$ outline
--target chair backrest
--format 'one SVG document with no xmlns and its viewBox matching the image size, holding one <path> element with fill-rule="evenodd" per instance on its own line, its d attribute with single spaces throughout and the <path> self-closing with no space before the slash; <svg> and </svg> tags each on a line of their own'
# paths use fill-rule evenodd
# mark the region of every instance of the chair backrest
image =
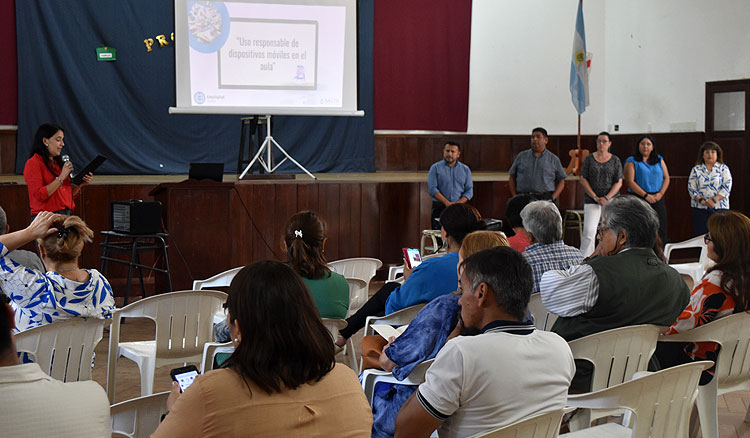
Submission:
<svg viewBox="0 0 750 438">
<path fill-rule="evenodd" d="M 532 294 L 529 302 L 528 309 L 534 318 L 535 327 L 540 330 L 550 331 L 558 316 L 547 310 L 542 302 L 540 292 Z"/>
<path fill-rule="evenodd" d="M 750 389 L 750 313 L 742 312 L 718 319 L 707 324 L 678 334 L 664 336 L 659 340 L 667 340 L 697 342 L 717 342 L 721 347 L 716 362 L 715 379 L 718 379 L 718 394 L 729 392 L 740 389 Z"/>
<path fill-rule="evenodd" d="M 411 306 L 385 316 L 379 317 L 368 316 L 366 320 L 364 334 L 365 336 L 374 334 L 374 330 L 371 328 L 372 324 L 384 324 L 397 325 L 397 326 L 409 324 L 414 319 L 418 313 L 426 304 L 419 304 L 417 305 Z"/>
<path fill-rule="evenodd" d="M 113 436 L 123 436 L 131 438 L 148 438 L 156 429 L 160 422 L 161 416 L 166 410 L 166 400 L 171 392 L 167 391 L 125 401 L 111 405 L 110 412 L 110 419 L 112 428 Z"/>
<path fill-rule="evenodd" d="M 617 328 L 594 334 L 571 341 L 569 345 L 575 359 L 584 359 L 593 363 L 594 368 L 591 391 L 595 391 L 616 385 L 632 379 L 634 373 L 647 370 L 648 363 L 655 349 L 659 332 L 663 330 L 663 327 L 647 324 Z"/>
<path fill-rule="evenodd" d="M 434 361 L 434 359 L 429 359 L 418 364 L 405 379 L 400 381 L 394 377 L 392 373 L 388 371 L 368 369 L 363 371 L 360 379 L 362 383 L 364 393 L 371 406 L 373 399 L 375 386 L 380 382 L 416 386 L 424 382 L 424 377 L 427 371 Z"/>
<path fill-rule="evenodd" d="M 331 335 L 332 341 L 334 341 L 337 339 L 339 332 L 347 326 L 347 322 L 345 320 L 341 319 L 326 318 L 322 318 L 321 320 L 323 324 L 328 330 Z"/>
<path fill-rule="evenodd" d="M 375 275 L 377 270 L 382 266 L 382 262 L 378 259 L 374 258 L 361 257 L 359 258 L 351 258 L 332 261 L 327 264 L 329 268 L 345 277 L 362 279 L 369 284 L 369 282 Z"/>
<path fill-rule="evenodd" d="M 664 254 L 666 259 L 671 263 L 670 257 L 672 251 L 676 249 L 699 248 L 700 250 L 699 262 L 703 263 L 708 260 L 707 253 L 707 249 L 703 235 L 692 238 L 681 242 L 673 243 L 669 243 L 664 246 Z"/>
<path fill-rule="evenodd" d="M 58 380 L 69 382 L 91 380 L 91 374 L 93 350 L 102 338 L 105 320 L 94 318 L 71 318 L 71 319 L 52 323 L 30 329 L 15 336 L 16 347 L 19 352 L 29 352 L 35 357 L 35 361 L 45 373 Z"/>
<path fill-rule="evenodd" d="M 213 369 L 214 360 L 216 355 L 220 353 L 234 353 L 234 347 L 231 341 L 223 343 L 215 342 L 209 342 L 204 344 L 202 360 L 201 361 L 201 368 L 200 372 L 203 374 Z"/>
<path fill-rule="evenodd" d="M 119 342 L 119 337 L 121 318 L 130 317 L 144 317 L 154 320 L 156 325 L 156 349 L 157 367 L 160 358 L 176 358 L 189 356 L 202 355 L 203 345 L 213 339 L 213 316 L 227 299 L 227 294 L 219 291 L 201 290 L 193 291 L 180 291 L 161 294 L 145 298 L 135 302 L 117 311 L 114 315 L 110 335 L 113 340 Z"/>
<path fill-rule="evenodd" d="M 544 413 L 541 413 L 517 422 L 478 436 L 481 438 L 554 438 L 558 436 L 561 422 L 564 410 L 560 409 Z"/>
<path fill-rule="evenodd" d="M 631 410 L 635 415 L 635 424 L 631 436 L 636 438 L 657 437 L 680 437 L 687 436 L 689 419 L 696 396 L 698 383 L 702 371 L 712 365 L 712 361 L 702 361 L 677 366 L 641 377 L 615 386 L 590 393 L 568 396 L 568 405 L 591 409 L 614 409 L 623 408 Z"/>
<path fill-rule="evenodd" d="M 195 280 L 193 283 L 193 290 L 201 290 L 211 288 L 224 287 L 228 287 L 235 276 L 244 266 L 233 268 L 203 280 Z"/>
</svg>

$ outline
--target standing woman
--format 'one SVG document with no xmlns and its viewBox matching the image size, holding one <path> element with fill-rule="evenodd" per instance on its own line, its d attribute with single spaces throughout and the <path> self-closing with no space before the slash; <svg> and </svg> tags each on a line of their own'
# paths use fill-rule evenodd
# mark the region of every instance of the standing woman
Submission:
<svg viewBox="0 0 750 438">
<path fill-rule="evenodd" d="M 729 197 L 732 186 L 732 179 L 730 171 L 727 165 L 723 163 L 723 151 L 719 145 L 708 140 L 701 147 L 696 165 L 692 169 L 688 181 L 688 192 L 691 199 L 691 210 L 694 226 L 694 231 L 696 236 L 708 233 L 707 224 L 708 219 L 714 212 L 730 210 Z"/>
<path fill-rule="evenodd" d="M 64 133 L 62 128 L 53 124 L 42 124 L 37 130 L 34 137 L 31 154 L 25 165 L 23 174 L 28 188 L 32 220 L 40 211 L 49 211 L 66 215 L 70 215 L 75 205 L 73 199 L 79 195 L 80 187 L 71 184 L 70 174 L 74 171 L 71 161 L 63 162 L 61 152 L 64 145 Z M 93 177 L 91 173 L 83 177 L 83 184 L 91 182 Z"/>
<path fill-rule="evenodd" d="M 613 197 L 617 195 L 622 185 L 622 165 L 620 159 L 609 152 L 612 143 L 610 133 L 602 132 L 597 136 L 596 151 L 592 154 L 586 156 L 582 164 L 580 181 L 584 189 L 585 196 L 584 207 L 584 223 L 580 249 L 584 257 L 590 256 L 594 250 L 594 241 L 601 214 L 602 207 Z"/>
<path fill-rule="evenodd" d="M 667 215 L 663 197 L 669 186 L 670 180 L 667 166 L 662 156 L 656 152 L 653 138 L 647 134 L 639 138 L 634 154 L 626 159 L 624 167 L 624 177 L 625 183 L 628 187 L 628 191 L 646 200 L 656 212 L 660 222 L 658 234 L 664 244 L 668 243 L 667 236 Z"/>
</svg>

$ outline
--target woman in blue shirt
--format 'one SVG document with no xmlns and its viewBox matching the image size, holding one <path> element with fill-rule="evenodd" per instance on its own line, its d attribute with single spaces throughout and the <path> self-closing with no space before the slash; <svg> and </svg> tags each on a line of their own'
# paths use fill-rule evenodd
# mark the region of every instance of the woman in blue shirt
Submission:
<svg viewBox="0 0 750 438">
<path fill-rule="evenodd" d="M 662 156 L 656 152 L 653 138 L 647 134 L 639 138 L 634 154 L 625 160 L 624 171 L 624 180 L 629 192 L 641 197 L 648 202 L 658 215 L 660 223 L 659 230 L 659 236 L 663 243 L 667 243 L 667 220 L 666 209 L 663 198 L 670 184 L 670 179 L 667 166 Z"/>
</svg>

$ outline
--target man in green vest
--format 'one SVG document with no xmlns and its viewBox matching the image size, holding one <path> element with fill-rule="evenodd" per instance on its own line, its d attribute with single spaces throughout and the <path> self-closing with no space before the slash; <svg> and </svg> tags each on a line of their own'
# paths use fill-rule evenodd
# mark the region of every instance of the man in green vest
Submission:
<svg viewBox="0 0 750 438">
<path fill-rule="evenodd" d="M 546 308 L 559 316 L 552 330 L 568 341 L 614 328 L 642 324 L 671 325 L 688 303 L 690 291 L 678 272 L 660 260 L 653 251 L 659 225 L 658 216 L 646 202 L 634 196 L 617 196 L 605 205 L 597 235 L 600 242 L 591 258 L 586 259 L 582 264 L 563 270 L 545 272 L 540 283 L 541 298 Z M 580 375 L 586 367 L 579 367 Z"/>
</svg>

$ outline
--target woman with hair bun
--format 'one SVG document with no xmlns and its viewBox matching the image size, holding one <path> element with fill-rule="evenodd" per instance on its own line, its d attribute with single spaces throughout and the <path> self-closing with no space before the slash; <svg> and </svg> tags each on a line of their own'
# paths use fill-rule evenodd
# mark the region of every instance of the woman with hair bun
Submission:
<svg viewBox="0 0 750 438">
<path fill-rule="evenodd" d="M 300 277 L 311 293 L 314 302 L 322 318 L 332 318 L 341 319 L 346 318 L 349 304 L 349 284 L 343 276 L 330 270 L 324 255 L 324 248 L 327 237 L 325 221 L 314 211 L 302 211 L 295 214 L 287 221 L 282 248 L 286 250 L 288 263 L 291 267 Z"/>
<path fill-rule="evenodd" d="M 56 321 L 76 317 L 109 318 L 116 309 L 112 290 L 106 278 L 94 269 L 80 269 L 79 260 L 84 244 L 92 242 L 93 232 L 81 218 L 41 211 L 27 228 L 0 236 L 0 284 L 11 300 L 11 306 L 14 311 L 17 331 L 22 331 Z M 6 256 L 9 252 L 35 240 L 38 244 L 41 257 L 47 269 L 46 273 L 21 266 Z"/>
</svg>

